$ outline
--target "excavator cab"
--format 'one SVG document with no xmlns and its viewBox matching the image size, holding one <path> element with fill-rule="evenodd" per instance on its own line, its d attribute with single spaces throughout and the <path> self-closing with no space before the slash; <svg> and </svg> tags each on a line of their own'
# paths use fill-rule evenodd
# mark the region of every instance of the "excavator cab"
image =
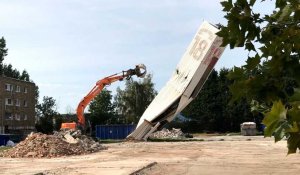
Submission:
<svg viewBox="0 0 300 175">
<path fill-rule="evenodd" d="M 76 127 L 76 123 L 74 122 L 70 122 L 72 123 L 62 123 L 61 125 L 61 129 L 74 129 L 75 131 Z"/>
</svg>

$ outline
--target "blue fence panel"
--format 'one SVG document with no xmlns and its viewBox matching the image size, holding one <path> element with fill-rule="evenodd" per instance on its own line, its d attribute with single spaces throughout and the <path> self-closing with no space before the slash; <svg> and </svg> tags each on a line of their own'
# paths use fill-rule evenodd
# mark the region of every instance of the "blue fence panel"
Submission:
<svg viewBox="0 0 300 175">
<path fill-rule="evenodd" d="M 96 128 L 96 137 L 100 139 L 124 139 L 135 129 L 136 125 L 97 125 Z"/>
<path fill-rule="evenodd" d="M 4 145 L 5 146 L 9 139 L 9 136 L 7 135 L 0 135 L 0 146 Z"/>
</svg>

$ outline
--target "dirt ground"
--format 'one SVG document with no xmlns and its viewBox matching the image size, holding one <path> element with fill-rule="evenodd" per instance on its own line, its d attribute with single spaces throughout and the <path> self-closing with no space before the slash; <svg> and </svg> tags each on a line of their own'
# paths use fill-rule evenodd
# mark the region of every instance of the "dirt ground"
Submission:
<svg viewBox="0 0 300 175">
<path fill-rule="evenodd" d="M 28 158 L 24 159 L 14 158 L 0 158 L 0 174 L 26 174 L 30 175 L 37 174 L 41 175 L 45 174 L 54 175 L 66 174 L 79 175 L 97 174 L 128 175 L 161 175 L 168 174 L 181 175 L 186 174 L 191 175 L 220 174 L 224 175 L 241 174 L 245 175 L 250 174 L 260 174 L 264 175 L 271 174 L 299 174 L 300 170 L 300 154 L 286 155 L 286 142 L 284 141 L 275 144 L 272 139 L 266 139 L 260 136 L 251 137 L 239 136 L 213 136 L 209 137 L 205 136 L 201 137 L 204 141 L 186 142 L 140 142 L 136 143 L 130 142 L 107 144 L 108 149 L 97 153 L 80 156 L 67 157 L 48 159 L 34 159 Z"/>
</svg>

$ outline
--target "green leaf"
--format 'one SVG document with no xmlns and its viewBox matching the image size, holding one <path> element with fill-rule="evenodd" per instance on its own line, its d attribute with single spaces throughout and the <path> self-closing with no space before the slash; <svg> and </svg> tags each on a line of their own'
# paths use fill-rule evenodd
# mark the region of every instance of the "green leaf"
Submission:
<svg viewBox="0 0 300 175">
<path fill-rule="evenodd" d="M 295 11 L 294 18 L 295 21 L 300 19 L 300 9 L 299 9 Z"/>
<path fill-rule="evenodd" d="M 243 8 L 248 5 L 247 0 L 237 0 L 236 2 L 237 6 L 241 7 L 242 8 Z"/>
<path fill-rule="evenodd" d="M 255 57 L 248 57 L 247 62 L 246 60 L 247 65 L 244 67 L 247 68 L 248 70 L 252 70 L 257 67 L 260 62 L 260 58 L 261 59 L 259 55 L 257 53 Z"/>
<path fill-rule="evenodd" d="M 268 137 L 272 136 L 273 132 L 276 130 L 279 123 L 281 121 L 286 119 L 286 115 L 287 111 L 281 101 L 275 101 L 273 104 L 273 105 L 270 112 L 266 113 L 265 112 L 265 117 L 262 122 L 266 127 L 265 130 L 265 136 Z"/>
<path fill-rule="evenodd" d="M 251 42 L 246 42 L 245 47 L 248 51 L 252 51 L 250 50 L 255 51 L 256 51 L 256 50 L 254 46 Z"/>
<path fill-rule="evenodd" d="M 290 16 L 292 12 L 292 8 L 290 4 L 287 4 L 282 10 L 282 12 L 278 20 L 278 22 L 280 22 L 286 19 Z"/>
<path fill-rule="evenodd" d="M 294 102 L 293 104 L 292 102 L 292 107 L 289 111 L 288 109 L 288 115 L 290 116 L 290 120 L 293 122 L 300 122 L 300 106 L 299 102 Z"/>
<path fill-rule="evenodd" d="M 297 124 L 298 123 L 294 121 L 292 124 L 293 125 L 288 126 L 290 127 L 286 129 L 285 128 L 286 132 L 293 133 L 299 132 L 299 128 Z"/>
<path fill-rule="evenodd" d="M 286 0 L 276 0 L 276 8 L 278 8 L 282 9 L 286 4 Z"/>
<path fill-rule="evenodd" d="M 224 8 L 223 7 L 223 11 L 228 12 L 226 11 L 230 11 L 233 6 L 232 4 L 232 0 L 227 0 L 229 1 L 222 1 L 221 4 Z"/>
<path fill-rule="evenodd" d="M 287 121 L 283 121 L 285 122 L 277 123 L 280 125 L 276 128 L 278 129 L 275 129 L 274 134 L 275 142 L 277 142 L 281 140 L 285 135 L 285 128 L 288 128 L 288 123 Z"/>
<path fill-rule="evenodd" d="M 251 112 L 257 112 L 266 113 L 269 109 L 266 105 L 262 104 L 259 104 L 259 102 L 255 100 L 252 100 L 251 103 Z"/>
<path fill-rule="evenodd" d="M 271 137 L 276 129 L 279 123 L 280 122 L 276 121 L 272 123 L 265 127 L 264 132 L 264 136 L 267 137 Z"/>
<path fill-rule="evenodd" d="M 227 78 L 229 78 L 231 80 L 238 80 L 245 79 L 244 70 L 243 68 L 235 67 L 234 66 L 233 70 L 228 73 Z"/>
<path fill-rule="evenodd" d="M 290 135 L 287 141 L 288 147 L 288 154 L 295 153 L 296 153 L 297 149 L 299 149 L 300 145 L 300 137 L 299 133 L 290 133 Z"/>
<path fill-rule="evenodd" d="M 228 28 L 226 27 L 222 27 L 220 31 L 215 34 L 218 35 L 218 36 L 223 38 L 223 40 L 221 41 L 223 41 L 221 46 L 225 47 L 229 42 L 228 35 Z"/>
<path fill-rule="evenodd" d="M 253 6 L 255 4 L 256 0 L 250 0 L 250 5 Z"/>
</svg>

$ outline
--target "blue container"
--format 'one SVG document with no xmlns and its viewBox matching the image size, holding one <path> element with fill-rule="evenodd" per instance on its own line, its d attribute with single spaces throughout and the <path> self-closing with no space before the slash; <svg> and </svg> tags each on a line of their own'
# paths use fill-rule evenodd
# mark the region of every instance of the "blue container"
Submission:
<svg viewBox="0 0 300 175">
<path fill-rule="evenodd" d="M 132 132 L 133 132 L 136 127 L 136 125 L 97 125 L 96 128 L 96 137 L 99 139 L 105 140 L 106 139 L 116 139 L 116 140 L 120 139 L 124 139 Z"/>
<path fill-rule="evenodd" d="M 0 146 L 5 146 L 9 139 L 9 135 L 0 135 Z"/>
</svg>

